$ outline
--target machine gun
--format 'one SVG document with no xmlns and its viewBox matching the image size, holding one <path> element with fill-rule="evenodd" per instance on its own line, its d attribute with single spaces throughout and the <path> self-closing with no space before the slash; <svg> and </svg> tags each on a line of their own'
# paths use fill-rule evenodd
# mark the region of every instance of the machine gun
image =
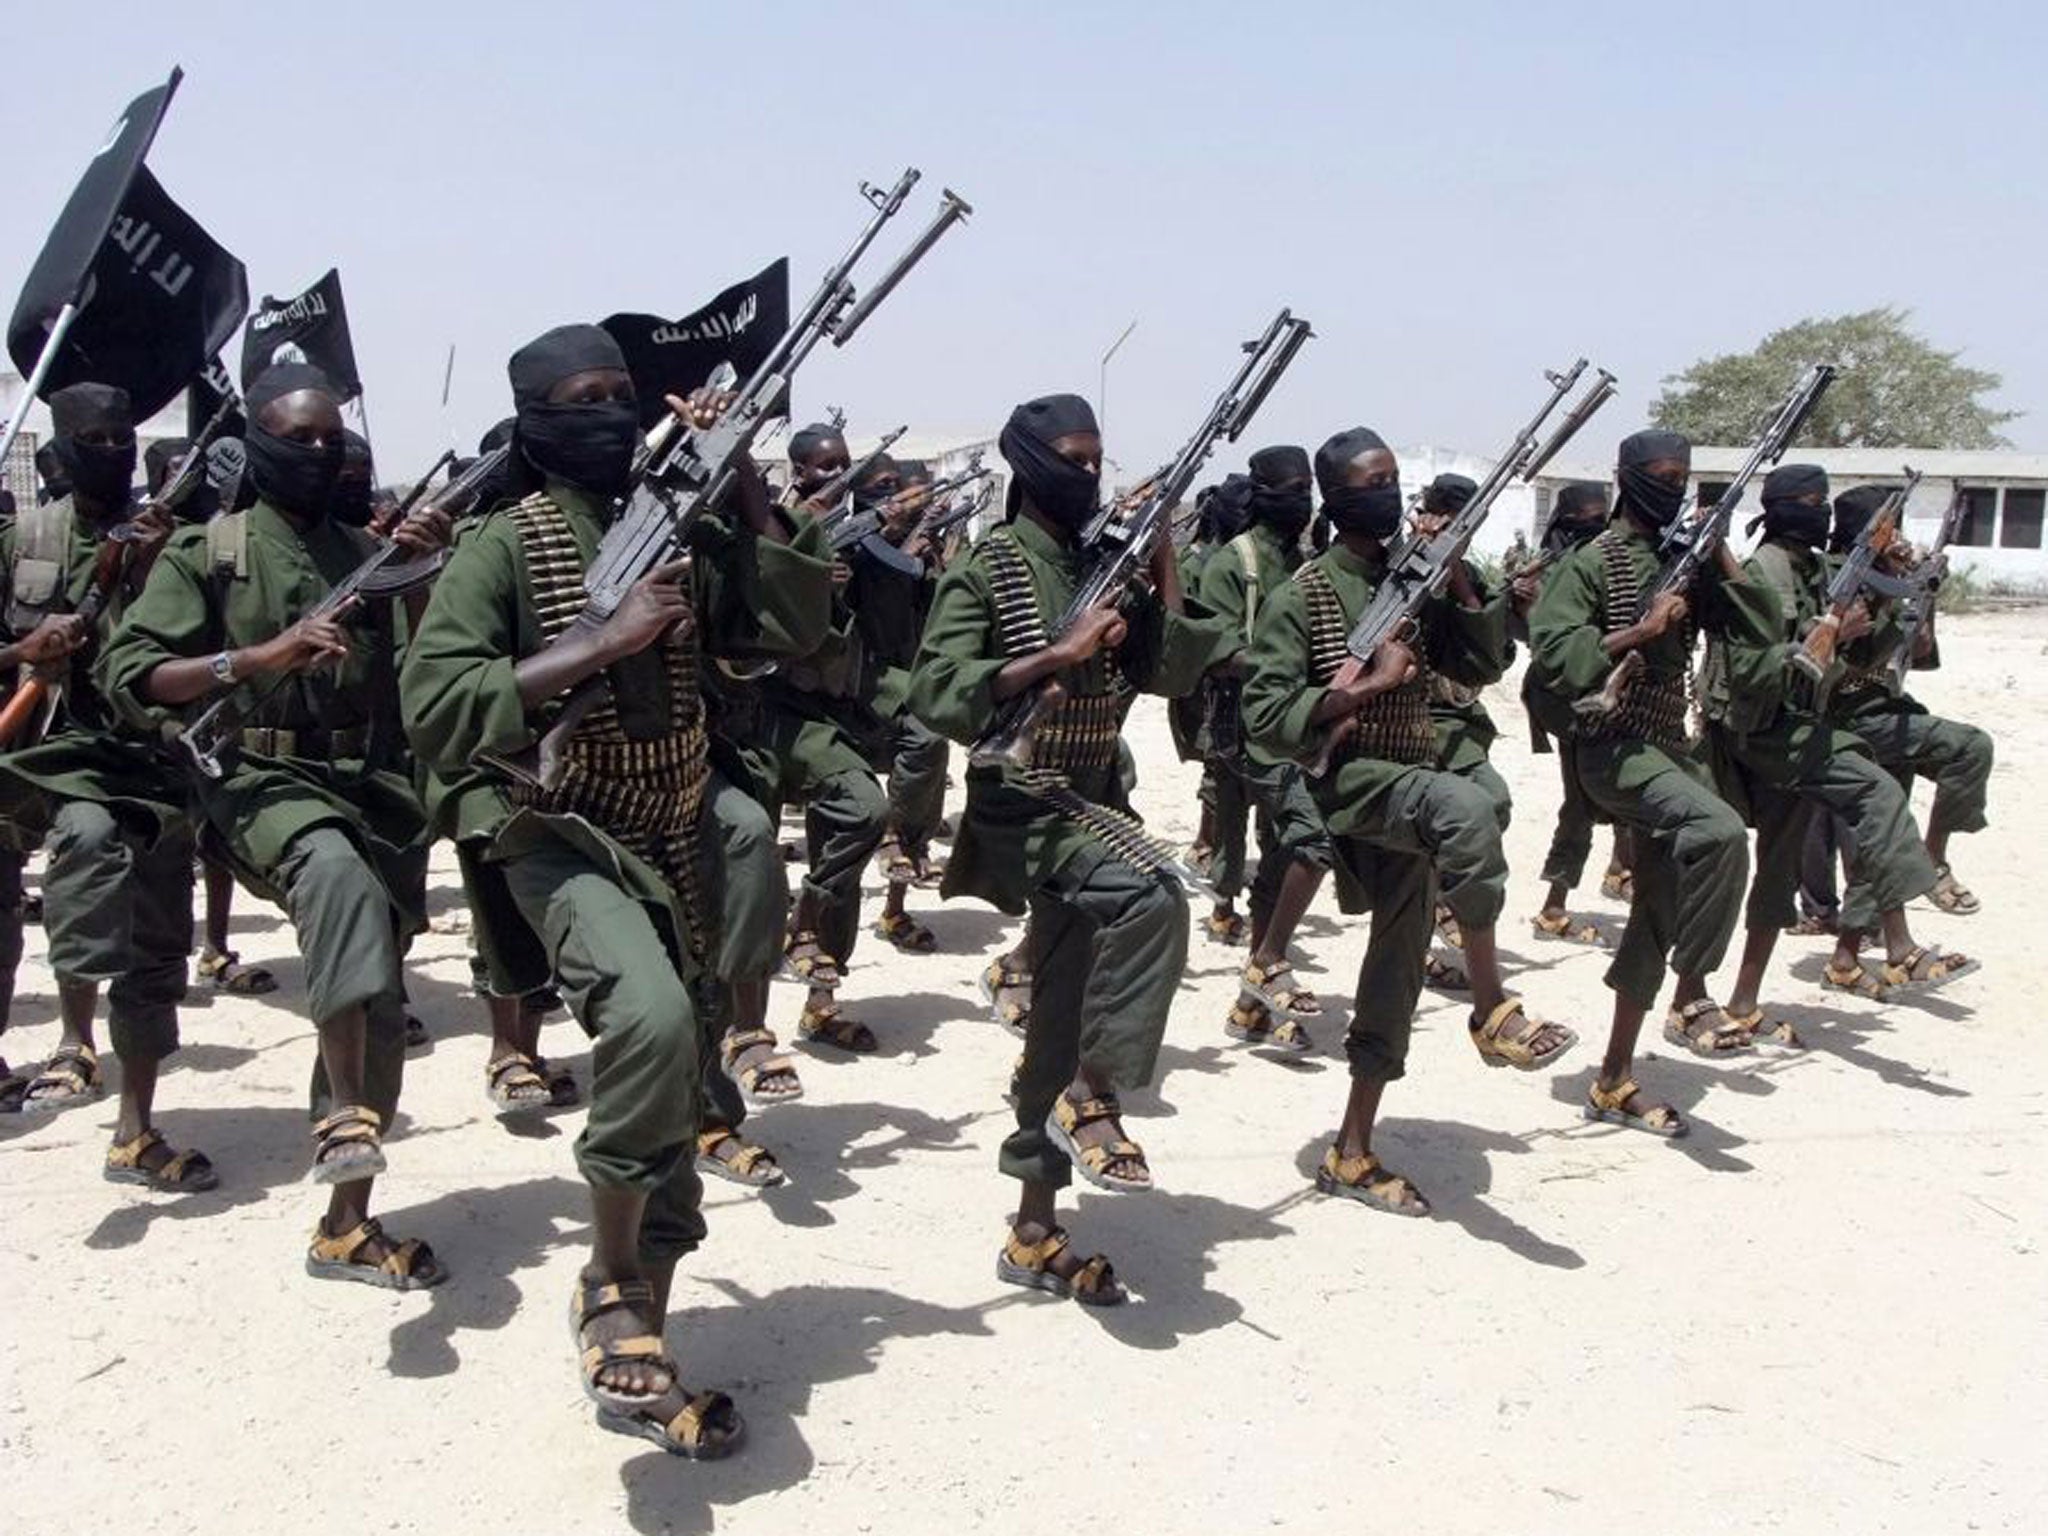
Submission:
<svg viewBox="0 0 2048 1536">
<path fill-rule="evenodd" d="M 1529 479 L 1554 457 L 1616 390 L 1614 377 L 1602 368 L 1592 386 L 1540 447 L 1537 436 L 1554 410 L 1572 393 L 1589 364 L 1583 357 L 1565 372 L 1544 373 L 1552 391 L 1533 418 L 1521 429 L 1464 506 L 1437 527 L 1417 527 L 1401 540 L 1389 557 L 1386 573 L 1346 640 L 1348 658 L 1338 680 L 1356 678 L 1386 641 L 1413 637 L 1426 604 L 1441 594 L 1496 499 L 1515 478 Z M 1328 730 L 1308 771 L 1317 777 L 1327 773 L 1333 755 L 1357 730 L 1356 715 L 1339 720 Z"/>
<path fill-rule="evenodd" d="M 591 634 L 610 620 L 637 581 L 684 555 L 702 518 L 726 499 L 748 459 L 752 443 L 780 408 L 796 372 L 822 341 L 847 345 L 875 308 L 949 228 L 972 213 L 971 206 L 948 189 L 931 224 L 864 295 L 857 296 L 850 274 L 886 223 L 900 210 L 922 172 L 912 166 L 886 191 L 863 182 L 860 193 L 874 211 L 850 249 L 826 274 L 819 288 L 751 376 L 741 383 L 713 426 L 687 429 L 673 416 L 655 429 L 624 505 L 608 527 L 584 579 L 586 601 L 566 633 Z M 559 783 L 565 747 L 582 719 L 606 697 L 610 686 L 599 673 L 571 690 L 529 759 L 491 758 L 492 766 L 517 779 L 548 789 Z M 724 379 L 734 378 L 730 365 L 721 365 Z"/>
<path fill-rule="evenodd" d="M 972 513 L 972 504 L 967 511 L 942 516 L 945 503 L 957 492 L 992 475 L 981 463 L 981 454 L 977 451 L 971 459 L 969 468 L 958 474 L 918 489 L 915 494 L 923 498 L 926 508 L 914 532 L 929 535 L 941 532 Z M 851 511 L 828 524 L 828 542 L 834 556 L 842 554 L 883 530 L 884 519 L 881 505 L 857 511 Z"/>
<path fill-rule="evenodd" d="M 1247 357 L 1175 458 L 1148 482 L 1145 496 L 1125 518 L 1116 504 L 1103 507 L 1084 530 L 1080 542 L 1089 571 L 1050 636 L 1055 644 L 1092 610 L 1120 602 L 1133 581 L 1146 569 L 1156 543 L 1168 532 L 1170 516 L 1221 439 L 1237 440 L 1312 333 L 1310 324 L 1283 307 L 1262 337 L 1243 345 Z M 1035 734 L 1050 705 L 1047 687 L 1019 693 L 1000 706 L 990 727 L 969 751 L 971 765 L 1029 768 Z"/>
<path fill-rule="evenodd" d="M 108 530 L 100 542 L 89 584 L 75 613 L 85 645 L 94 640 L 107 606 L 128 578 L 135 546 L 142 535 L 131 518 Z M 146 500 L 141 511 L 158 511 L 169 517 L 201 486 L 205 476 L 207 449 L 241 407 L 239 399 L 229 393 L 192 441 L 157 493 Z M 13 747 L 32 730 L 39 737 L 54 713 L 70 663 L 66 657 L 62 672 L 53 680 L 34 670 L 28 671 L 0 714 L 0 750 Z"/>
<path fill-rule="evenodd" d="M 1910 580 L 1881 570 L 1879 562 L 1896 553 L 1903 545 L 1900 525 L 1908 499 L 1922 477 L 1908 465 L 1904 484 L 1894 489 L 1867 522 L 1828 586 L 1824 609 L 1791 659 L 1794 665 L 1820 688 L 1835 659 L 1841 627 L 1851 608 L 1869 591 L 1885 597 L 1906 598 L 1912 591 Z"/>
<path fill-rule="evenodd" d="M 1948 571 L 1947 549 L 1959 529 L 1969 503 L 1963 488 L 1957 485 L 1932 545 L 1905 579 L 1909 587 L 1901 612 L 1902 637 L 1885 666 L 1885 684 L 1894 697 L 1903 692 L 1906 673 L 1911 669 L 1936 612 L 1939 588 Z"/>
<path fill-rule="evenodd" d="M 434 580 L 447 561 L 446 550 L 408 559 L 406 547 L 386 540 L 330 590 L 300 620 L 337 618 L 359 602 L 401 595 Z M 232 689 L 218 697 L 179 734 L 179 741 L 203 776 L 212 781 L 223 777 L 222 749 L 239 735 L 243 723 L 283 686 L 288 678 L 278 676 L 251 699 L 240 689 Z M 432 497 L 432 508 L 459 516 L 501 465 L 511 450 L 502 446 L 482 455 Z"/>
<path fill-rule="evenodd" d="M 798 496 L 793 482 L 785 497 L 786 505 L 794 506 L 802 502 L 812 502 L 829 510 L 825 519 L 827 527 L 838 517 L 845 515 L 836 511 L 838 504 L 849 488 L 863 477 L 907 431 L 907 423 L 884 435 L 872 451 L 833 476 L 816 490 L 808 495 Z"/>
<path fill-rule="evenodd" d="M 1639 599 L 1638 620 L 1665 593 L 1686 594 L 1724 541 L 1748 484 L 1762 468 L 1778 463 L 1838 372 L 1834 364 L 1811 365 L 1773 413 L 1746 459 L 1711 508 L 1695 508 L 1693 516 L 1675 518 L 1660 540 L 1661 569 Z M 1574 713 L 1593 724 L 1606 720 L 1620 705 L 1628 684 L 1645 666 L 1640 650 L 1631 650 L 1615 665 L 1599 691 L 1573 702 Z"/>
</svg>

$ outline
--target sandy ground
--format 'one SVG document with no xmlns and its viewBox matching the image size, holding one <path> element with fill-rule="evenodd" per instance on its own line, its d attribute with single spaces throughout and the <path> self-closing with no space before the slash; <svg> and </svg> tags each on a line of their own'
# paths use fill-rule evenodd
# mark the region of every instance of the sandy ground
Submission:
<svg viewBox="0 0 2048 1536">
<path fill-rule="evenodd" d="M 1410 1223 L 1314 1196 L 1305 1181 L 1344 1095 L 1339 1016 L 1322 1022 L 1317 1055 L 1293 1069 L 1230 1047 L 1221 1032 L 1237 954 L 1195 941 L 1158 1088 L 1132 1105 L 1163 1187 L 1150 1197 L 1080 1196 L 1076 1240 L 1109 1249 L 1141 1297 L 1106 1315 L 1013 1291 L 991 1277 L 1010 1186 L 993 1171 L 1013 1043 L 982 1016 L 972 979 L 1013 928 L 973 905 L 933 914 L 944 953 L 917 959 L 865 944 L 846 992 L 886 1042 L 873 1060 L 803 1058 L 808 1098 L 753 1122 L 793 1175 L 767 1197 L 713 1185 L 710 1244 L 683 1271 L 671 1333 L 692 1381 L 733 1391 L 752 1427 L 740 1457 L 697 1467 L 596 1429 L 577 1386 L 562 1312 L 587 1232 L 569 1114 L 515 1137 L 489 1114 L 452 860 L 437 861 L 436 928 L 416 950 L 415 996 L 437 1039 L 412 1065 L 382 1211 L 393 1230 L 429 1237 L 455 1274 L 440 1291 L 402 1297 L 304 1279 L 298 1258 L 315 1212 L 300 1099 L 313 1050 L 289 928 L 244 897 L 237 942 L 285 978 L 273 999 L 193 1005 L 159 1105 L 173 1139 L 205 1148 L 225 1171 L 219 1192 L 171 1203 L 100 1181 L 111 1104 L 0 1124 L 5 1352 L 0 1354 L 0 1449 L 10 1530 L 458 1532 L 1384 1529 L 1439 1532 L 2042 1530 L 2048 1488 L 2037 1428 L 2048 1409 L 2048 1292 L 2041 1258 L 2048 1190 L 2038 931 L 2024 920 L 2048 814 L 2023 785 L 2048 767 L 2047 616 L 2035 611 L 1954 622 L 1924 698 L 1998 733 L 1993 833 L 1960 844 L 1960 869 L 1988 906 L 1974 920 L 1915 910 L 1921 936 L 1983 953 L 1988 970 L 1929 1000 L 1885 1010 L 1820 992 L 1816 946 L 1788 940 L 1773 994 L 1816 1046 L 1805 1058 L 1722 1068 L 1657 1053 L 1640 1075 L 1696 1119 L 1694 1138 L 1671 1146 L 1577 1118 L 1608 1008 L 1596 954 L 1530 942 L 1526 921 L 1556 798 L 1552 761 L 1528 755 L 1508 688 L 1493 700 L 1517 802 L 1508 949 L 1530 999 L 1590 1035 L 1554 1076 L 1479 1071 L 1453 1004 L 1431 998 L 1408 1079 L 1390 1091 L 1382 1150 L 1434 1197 L 1435 1219 Z M 1135 718 L 1146 812 L 1170 836 L 1192 833 L 1193 783 L 1150 700 Z M 1346 997 L 1364 936 L 1324 902 L 1305 925 L 1308 974 Z M 8 1054 L 33 1059 L 56 1040 L 52 985 L 33 929 Z M 581 1064 L 582 1037 L 565 1021 L 548 1038 Z M 787 1029 L 798 995 L 778 987 L 773 1018 Z"/>
</svg>

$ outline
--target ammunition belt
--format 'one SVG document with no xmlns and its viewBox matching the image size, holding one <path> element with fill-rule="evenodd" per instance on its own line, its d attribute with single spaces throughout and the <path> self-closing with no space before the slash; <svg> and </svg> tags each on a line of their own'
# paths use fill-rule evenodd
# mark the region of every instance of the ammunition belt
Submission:
<svg viewBox="0 0 2048 1536">
<path fill-rule="evenodd" d="M 702 891 L 698 831 L 709 770 L 708 745 L 695 625 L 685 625 L 661 642 L 670 720 L 666 734 L 641 740 L 625 735 L 614 701 L 608 700 L 587 714 L 566 746 L 561 778 L 550 788 L 515 782 L 510 791 L 515 803 L 553 814 L 575 815 L 592 823 L 661 872 L 678 891 L 697 946 L 718 926 Z M 551 643 L 569 627 L 586 602 L 585 565 L 572 531 L 559 508 L 544 496 L 535 496 L 508 512 L 519 532 L 543 644 Z"/>
<path fill-rule="evenodd" d="M 1415 678 L 1367 702 L 1355 713 L 1356 729 L 1333 755 L 1332 763 L 1358 757 L 1405 764 L 1424 764 L 1436 756 L 1435 732 L 1427 709 L 1436 675 L 1419 653 Z M 1351 625 L 1338 593 L 1318 566 L 1307 565 L 1293 577 L 1304 599 L 1309 631 L 1311 682 L 1326 687 L 1350 658 L 1347 642 Z"/>
<path fill-rule="evenodd" d="M 1024 782 L 1032 794 L 1074 824 L 1096 837 L 1117 857 L 1144 873 L 1172 875 L 1186 883 L 1197 883 L 1186 869 L 1178 852 L 1150 834 L 1135 817 L 1088 800 L 1073 789 L 1062 774 L 1035 768 L 1024 771 Z"/>
<path fill-rule="evenodd" d="M 1597 724 L 1580 720 L 1579 732 L 1590 739 L 1633 738 L 1674 751 L 1686 745 L 1692 703 L 1689 672 L 1683 664 L 1676 673 L 1652 674 L 1647 665 L 1624 686 L 1619 707 Z M 1602 620 L 1604 633 L 1612 634 L 1629 627 L 1639 615 L 1641 584 L 1624 537 L 1611 527 L 1598 535 L 1594 541 L 1602 556 L 1604 580 Z M 1684 653 L 1689 659 L 1697 634 L 1696 622 L 1688 615 L 1684 631 Z"/>
<path fill-rule="evenodd" d="M 1033 762 L 1043 770 L 1062 775 L 1097 773 L 1114 768 L 1122 724 L 1133 692 L 1126 679 L 1100 652 L 1081 668 L 1077 684 L 1068 688 L 1060 705 L 1036 727 Z M 1034 584 L 1014 536 L 1005 528 L 993 531 L 981 544 L 995 602 L 997 636 L 1005 657 L 1015 659 L 1045 648 L 1050 642 Z"/>
</svg>

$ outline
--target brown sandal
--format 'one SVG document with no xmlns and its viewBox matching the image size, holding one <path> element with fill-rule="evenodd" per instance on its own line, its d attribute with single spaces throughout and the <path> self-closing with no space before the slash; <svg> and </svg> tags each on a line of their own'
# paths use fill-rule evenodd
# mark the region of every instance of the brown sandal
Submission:
<svg viewBox="0 0 2048 1536">
<path fill-rule="evenodd" d="M 1089 1306 L 1115 1306 L 1128 1300 L 1128 1291 L 1116 1278 L 1112 1263 L 1102 1254 L 1091 1255 L 1069 1276 L 1060 1275 L 1051 1268 L 1052 1261 L 1070 1246 L 1067 1231 L 1056 1227 L 1039 1242 L 1026 1244 L 1012 1228 L 1006 1236 L 996 1267 L 997 1278 L 1004 1283 L 1040 1291 Z"/>
<path fill-rule="evenodd" d="M 802 1099 L 804 1090 L 792 1058 L 776 1052 L 778 1038 L 766 1028 L 731 1031 L 721 1043 L 721 1064 L 727 1075 L 733 1079 L 746 1105 L 757 1109 Z M 787 1085 L 779 1090 L 772 1090 L 766 1085 L 778 1078 Z M 751 1054 L 754 1060 L 743 1066 L 738 1063 Z"/>
<path fill-rule="evenodd" d="M 186 1194 L 204 1192 L 218 1187 L 219 1177 L 209 1159 L 197 1150 L 172 1150 L 160 1130 L 150 1127 L 129 1142 L 114 1142 L 106 1157 L 102 1176 L 109 1182 L 142 1186 L 159 1193 Z M 149 1154 L 161 1149 L 163 1156 L 153 1162 Z"/>
<path fill-rule="evenodd" d="M 1539 911 L 1532 920 L 1533 936 L 1540 940 L 1548 940 L 1597 947 L 1605 943 L 1600 929 L 1590 921 L 1582 922 L 1575 919 L 1567 911 L 1552 915 Z"/>
<path fill-rule="evenodd" d="M 442 1284 L 448 1276 L 425 1241 L 410 1238 L 392 1247 L 381 1260 L 357 1260 L 355 1254 L 386 1238 L 377 1218 L 368 1218 L 346 1233 L 335 1237 L 327 1236 L 323 1223 L 317 1226 L 305 1260 L 306 1273 L 315 1278 L 347 1280 L 396 1291 L 426 1290 Z"/>
<path fill-rule="evenodd" d="M 1720 1058 L 1741 1054 L 1749 1049 L 1752 1043 L 1750 1036 L 1731 1020 L 1712 998 L 1698 998 L 1681 1006 L 1675 1005 L 1667 1012 L 1663 1033 L 1666 1040 L 1704 1058 Z M 1720 1019 L 1720 1023 L 1706 1022 L 1710 1015 Z"/>
<path fill-rule="evenodd" d="M 1210 913 L 1204 921 L 1204 935 L 1212 942 L 1228 947 L 1236 947 L 1245 943 L 1248 935 L 1248 925 L 1241 915 L 1233 911 L 1226 914 Z"/>
<path fill-rule="evenodd" d="M 1787 1051 L 1802 1051 L 1807 1048 L 1790 1021 L 1767 1019 L 1764 1009 L 1760 1006 L 1747 1015 L 1729 1015 L 1732 1022 L 1752 1043 Z"/>
<path fill-rule="evenodd" d="M 980 975 L 979 987 L 995 1021 L 1003 1027 L 1019 1035 L 1023 1033 L 1030 1014 L 1030 1002 L 1019 1003 L 1003 996 L 1005 992 L 1023 991 L 1028 995 L 1033 980 L 1030 971 L 1009 968 L 999 959 L 991 962 Z"/>
<path fill-rule="evenodd" d="M 554 1093 L 547 1079 L 541 1075 L 534 1060 L 523 1053 L 515 1051 L 486 1065 L 487 1095 L 500 1118 L 532 1113 L 554 1107 Z"/>
<path fill-rule="evenodd" d="M 906 913 L 885 914 L 879 917 L 872 928 L 876 936 L 890 943 L 901 952 L 913 954 L 930 954 L 937 950 L 937 940 L 933 932 Z"/>
<path fill-rule="evenodd" d="M 569 1325 L 578 1349 L 583 1392 L 598 1408 L 629 1412 L 661 1401 L 675 1390 L 680 1374 L 660 1334 L 658 1322 L 652 1332 L 645 1327 L 654 1303 L 653 1284 L 643 1279 L 594 1283 L 580 1276 L 569 1310 Z M 650 1393 L 623 1393 L 601 1385 L 599 1378 L 609 1369 L 624 1366 L 647 1366 L 668 1376 L 670 1385 Z M 596 1319 L 619 1311 L 632 1313 L 641 1330 L 600 1344 L 586 1340 L 586 1329 Z"/>
<path fill-rule="evenodd" d="M 722 1460 L 745 1441 L 746 1427 L 730 1395 L 715 1390 L 689 1394 L 679 1387 L 672 1391 L 686 1395 L 686 1405 L 665 1421 L 646 1409 L 625 1411 L 599 1406 L 596 1416 L 599 1426 L 609 1431 L 648 1440 L 669 1453 L 696 1461 Z"/>
<path fill-rule="evenodd" d="M 1522 1071 L 1538 1071 L 1558 1059 L 1577 1043 L 1577 1033 L 1564 1026 L 1543 1021 L 1528 1015 L 1520 998 L 1509 996 L 1496 1006 L 1483 1021 L 1475 1013 L 1467 1023 L 1471 1038 L 1482 1060 L 1490 1067 L 1510 1066 Z M 1556 1042 L 1546 1049 L 1538 1049 L 1536 1042 L 1551 1031 Z M 1509 1025 L 1519 1017 L 1521 1024 L 1511 1030 Z"/>
<path fill-rule="evenodd" d="M 1978 969 L 1979 961 L 1959 953 L 1946 953 L 1916 945 L 1897 961 L 1885 960 L 1881 970 L 1882 981 L 1893 990 L 1933 991 Z"/>
<path fill-rule="evenodd" d="M 1304 1027 L 1296 1019 L 1286 1018 L 1276 1022 L 1273 1013 L 1262 1005 L 1255 1004 L 1248 1007 L 1241 1001 L 1231 1007 L 1225 1033 L 1231 1038 L 1249 1046 L 1277 1050 L 1294 1055 L 1307 1054 L 1314 1049 L 1313 1042 Z"/>
<path fill-rule="evenodd" d="M 344 1106 L 317 1123 L 311 1131 L 316 1144 L 311 1182 L 322 1184 L 346 1183 L 372 1178 L 385 1172 L 387 1165 L 381 1149 L 381 1116 L 362 1106 Z M 369 1149 L 367 1156 L 343 1158 L 336 1155 L 345 1149 L 364 1145 Z"/>
<path fill-rule="evenodd" d="M 1981 911 L 1981 901 L 1954 877 L 1949 865 L 1944 863 L 1936 866 L 1937 882 L 1927 895 L 1941 911 L 1956 915 L 1973 915 Z"/>
<path fill-rule="evenodd" d="M 1662 1103 L 1653 1104 L 1640 1111 L 1629 1111 L 1626 1107 L 1628 1100 L 1640 1093 L 1640 1086 L 1632 1078 L 1611 1089 L 1603 1088 L 1597 1081 L 1590 1087 L 1588 1104 L 1581 1111 L 1588 1121 L 1617 1124 L 1668 1139 L 1676 1139 L 1686 1135 L 1690 1128 L 1673 1107 Z"/>
<path fill-rule="evenodd" d="M 1057 1097 L 1045 1123 L 1046 1132 L 1088 1182 L 1098 1188 L 1115 1193 L 1148 1192 L 1155 1186 L 1142 1147 L 1119 1134 L 1111 1140 L 1091 1145 L 1080 1144 L 1077 1133 L 1086 1125 L 1109 1122 L 1121 1132 L 1121 1106 L 1113 1094 L 1103 1094 L 1077 1103 L 1063 1090 Z M 1137 1168 L 1138 1174 L 1111 1172 L 1119 1165 Z"/>
<path fill-rule="evenodd" d="M 1282 959 L 1264 967 L 1254 958 L 1248 960 L 1241 973 L 1241 997 L 1261 1005 L 1272 1012 L 1306 1017 L 1318 1015 L 1324 1010 L 1315 994 L 1293 983 L 1294 972 L 1290 963 Z"/>
<path fill-rule="evenodd" d="M 1634 884 L 1632 871 L 1625 869 L 1610 869 L 1602 878 L 1600 889 L 1604 896 L 1627 903 L 1632 903 L 1634 896 Z"/>
<path fill-rule="evenodd" d="M 1436 990 L 1454 993 L 1470 992 L 1469 978 L 1465 971 L 1443 959 L 1432 950 L 1425 953 L 1424 961 L 1424 979 L 1425 985 Z"/>
<path fill-rule="evenodd" d="M 1874 1001 L 1883 1001 L 1888 997 L 1891 989 L 1881 977 L 1860 963 L 1852 961 L 1847 967 L 1840 967 L 1831 960 L 1824 966 L 1821 984 L 1824 990 L 1839 991 Z"/>
<path fill-rule="evenodd" d="M 822 989 L 836 988 L 843 978 L 839 962 L 824 950 L 816 932 L 805 931 L 792 934 L 786 942 L 784 953 L 784 972 L 810 986 Z"/>
<path fill-rule="evenodd" d="M 1464 944 L 1462 930 L 1451 908 L 1446 904 L 1438 903 L 1433 916 L 1438 936 L 1449 948 L 1462 949 Z"/>
<path fill-rule="evenodd" d="M 231 950 L 214 950 L 210 946 L 203 948 L 195 967 L 199 979 L 218 991 L 237 996 L 259 996 L 275 991 L 279 986 L 274 973 L 263 966 L 241 966 L 238 953 Z"/>
<path fill-rule="evenodd" d="M 717 1126 L 701 1131 L 696 1139 L 695 1166 L 699 1172 L 747 1187 L 764 1188 L 781 1184 L 786 1176 L 771 1152 L 765 1147 L 749 1142 L 731 1127 Z M 732 1148 L 727 1156 L 719 1155 L 722 1148 Z"/>
<path fill-rule="evenodd" d="M 797 1028 L 801 1037 L 810 1043 L 832 1047 L 853 1054 L 869 1054 L 879 1050 L 879 1041 L 867 1025 L 857 1020 L 845 1017 L 837 1004 L 806 1005 L 799 1018 Z"/>
<path fill-rule="evenodd" d="M 1352 1200 L 1393 1215 L 1415 1218 L 1428 1216 L 1432 1209 L 1425 1196 L 1404 1176 L 1392 1173 L 1371 1153 L 1344 1159 L 1333 1146 L 1327 1150 L 1313 1182 L 1320 1193 Z"/>
<path fill-rule="evenodd" d="M 60 1046 L 27 1086 L 20 1107 L 23 1112 L 48 1114 L 98 1100 L 104 1094 L 104 1084 L 98 1056 L 91 1047 L 81 1044 L 67 1044 Z"/>
</svg>

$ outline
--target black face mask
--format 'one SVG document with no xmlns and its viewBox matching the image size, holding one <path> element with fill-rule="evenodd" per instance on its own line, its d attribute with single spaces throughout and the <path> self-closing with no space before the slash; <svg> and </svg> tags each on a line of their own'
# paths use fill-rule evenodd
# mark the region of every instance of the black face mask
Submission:
<svg viewBox="0 0 2048 1536">
<path fill-rule="evenodd" d="M 1271 526 L 1287 542 L 1297 541 L 1308 524 L 1313 512 L 1312 495 L 1306 488 L 1290 489 L 1255 487 L 1250 495 L 1253 521 Z"/>
<path fill-rule="evenodd" d="M 1545 532 L 1542 546 L 1545 553 L 1565 553 L 1577 548 L 1598 536 L 1605 526 L 1605 518 L 1557 519 Z"/>
<path fill-rule="evenodd" d="M 1326 492 L 1323 501 L 1323 513 L 1339 532 L 1384 540 L 1390 538 L 1399 530 L 1404 504 L 1398 483 L 1372 487 L 1339 487 Z"/>
<path fill-rule="evenodd" d="M 1684 483 L 1674 484 L 1658 478 L 1639 465 L 1623 465 L 1617 472 L 1620 505 L 1658 528 L 1668 526 L 1682 511 L 1688 495 Z"/>
<path fill-rule="evenodd" d="M 343 466 L 344 446 L 339 438 L 318 447 L 274 435 L 251 423 L 244 439 L 248 479 L 259 497 L 286 511 L 304 517 L 324 516 Z"/>
<path fill-rule="evenodd" d="M 71 439 L 59 439 L 55 445 L 57 456 L 67 472 L 73 492 L 98 506 L 117 509 L 125 507 L 130 495 L 137 459 L 137 448 L 133 439 L 121 447 L 87 444 Z"/>
<path fill-rule="evenodd" d="M 599 496 L 616 497 L 627 489 L 640 433 L 637 407 L 630 400 L 578 403 L 535 402 L 519 409 L 517 433 L 521 451 L 543 474 Z"/>
<path fill-rule="evenodd" d="M 1766 501 L 1764 524 L 1767 536 L 1789 539 L 1810 547 L 1817 547 L 1828 539 L 1831 519 L 1830 508 L 1824 503 L 1816 505 L 1793 500 L 1778 500 Z"/>
<path fill-rule="evenodd" d="M 856 509 L 863 511 L 873 510 L 890 500 L 899 493 L 902 488 L 898 482 L 885 479 L 854 488 L 853 499 Z"/>
</svg>

